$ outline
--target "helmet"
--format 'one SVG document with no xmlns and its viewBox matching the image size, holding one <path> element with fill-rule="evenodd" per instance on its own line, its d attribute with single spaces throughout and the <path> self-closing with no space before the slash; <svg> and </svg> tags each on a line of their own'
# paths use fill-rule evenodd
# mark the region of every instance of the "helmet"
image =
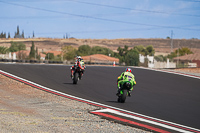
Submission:
<svg viewBox="0 0 200 133">
<path fill-rule="evenodd" d="M 132 72 L 132 71 L 129 67 L 128 69 L 127 67 L 126 72 Z"/>
<path fill-rule="evenodd" d="M 81 56 L 77 56 L 77 60 L 80 61 L 81 61 L 82 57 L 81 59 Z"/>
<path fill-rule="evenodd" d="M 77 56 L 77 59 L 81 59 L 81 56 Z"/>
</svg>

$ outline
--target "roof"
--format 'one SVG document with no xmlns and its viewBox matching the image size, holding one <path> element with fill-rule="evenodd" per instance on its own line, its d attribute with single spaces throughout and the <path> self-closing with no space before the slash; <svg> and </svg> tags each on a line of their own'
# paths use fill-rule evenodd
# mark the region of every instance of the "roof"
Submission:
<svg viewBox="0 0 200 133">
<path fill-rule="evenodd" d="M 174 60 L 181 60 L 188 61 L 186 60 L 190 61 L 195 60 L 200 60 L 200 54 L 198 53 L 194 53 L 196 54 L 191 54 L 178 57 L 175 57 Z"/>
<path fill-rule="evenodd" d="M 21 54 L 22 53 L 27 55 L 25 56 L 28 56 L 30 52 L 31 51 L 25 50 L 20 50 L 22 51 L 12 52 L 16 54 L 16 55 L 20 53 Z"/>
<path fill-rule="evenodd" d="M 84 61 L 99 62 L 113 62 L 116 61 L 114 62 L 119 63 L 119 59 L 117 58 L 112 57 L 100 54 L 93 54 L 95 55 L 83 56 L 82 57 Z"/>
</svg>

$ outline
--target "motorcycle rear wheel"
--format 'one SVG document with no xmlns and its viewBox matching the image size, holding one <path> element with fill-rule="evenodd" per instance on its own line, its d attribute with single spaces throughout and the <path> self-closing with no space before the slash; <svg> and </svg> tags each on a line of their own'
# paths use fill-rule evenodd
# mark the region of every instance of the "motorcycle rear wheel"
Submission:
<svg viewBox="0 0 200 133">
<path fill-rule="evenodd" d="M 126 99 L 127 94 L 127 90 L 126 89 L 121 91 L 124 93 L 122 94 L 118 97 L 118 102 L 124 103 Z"/>
</svg>

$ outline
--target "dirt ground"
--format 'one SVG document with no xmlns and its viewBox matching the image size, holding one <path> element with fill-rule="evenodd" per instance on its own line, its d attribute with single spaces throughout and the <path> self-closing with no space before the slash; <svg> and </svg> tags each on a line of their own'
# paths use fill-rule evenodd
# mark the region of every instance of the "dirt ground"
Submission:
<svg viewBox="0 0 200 133">
<path fill-rule="evenodd" d="M 200 74 L 200 68 L 182 68 L 180 69 L 174 69 L 177 71 L 184 72 L 195 73 Z"/>
<path fill-rule="evenodd" d="M 89 111 L 100 109 L 99 107 L 88 105 L 88 104 L 69 99 L 42 91 L 19 82 L 4 76 L 0 74 L 0 133 L 24 133 L 28 132 L 49 133 L 61 132 L 70 133 L 129 133 L 133 132 L 138 133 L 148 133 L 147 131 L 132 127 L 120 124 L 113 121 L 109 121 L 98 116 L 89 113 Z"/>
</svg>

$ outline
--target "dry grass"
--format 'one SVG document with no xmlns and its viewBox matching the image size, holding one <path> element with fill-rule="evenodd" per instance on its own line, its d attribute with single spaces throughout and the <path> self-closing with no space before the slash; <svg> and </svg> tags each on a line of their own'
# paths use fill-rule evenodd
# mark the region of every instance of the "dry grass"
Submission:
<svg viewBox="0 0 200 133">
<path fill-rule="evenodd" d="M 11 41 L 18 41 L 23 42 L 26 44 L 27 50 L 29 50 L 33 40 L 36 47 L 38 47 L 39 51 L 49 51 L 61 51 L 61 48 L 66 45 L 70 45 L 76 48 L 77 48 L 82 45 L 88 45 L 92 47 L 95 46 L 100 46 L 108 48 L 114 51 L 116 51 L 119 46 L 122 47 L 125 45 L 129 46 L 129 48 L 133 48 L 134 46 L 141 45 L 145 46 L 149 45 L 153 45 L 154 49 L 155 47 L 156 52 L 163 54 L 167 54 L 171 52 L 171 40 L 169 39 L 74 39 L 76 38 L 68 39 L 62 39 L 42 38 L 38 38 L 20 39 L 16 39 L 10 38 L 12 39 L 0 39 L 0 46 L 10 47 L 9 46 Z M 173 50 L 177 49 L 179 47 L 187 47 L 191 49 L 194 53 L 200 52 L 200 40 L 198 39 L 174 39 L 173 42 Z"/>
</svg>

